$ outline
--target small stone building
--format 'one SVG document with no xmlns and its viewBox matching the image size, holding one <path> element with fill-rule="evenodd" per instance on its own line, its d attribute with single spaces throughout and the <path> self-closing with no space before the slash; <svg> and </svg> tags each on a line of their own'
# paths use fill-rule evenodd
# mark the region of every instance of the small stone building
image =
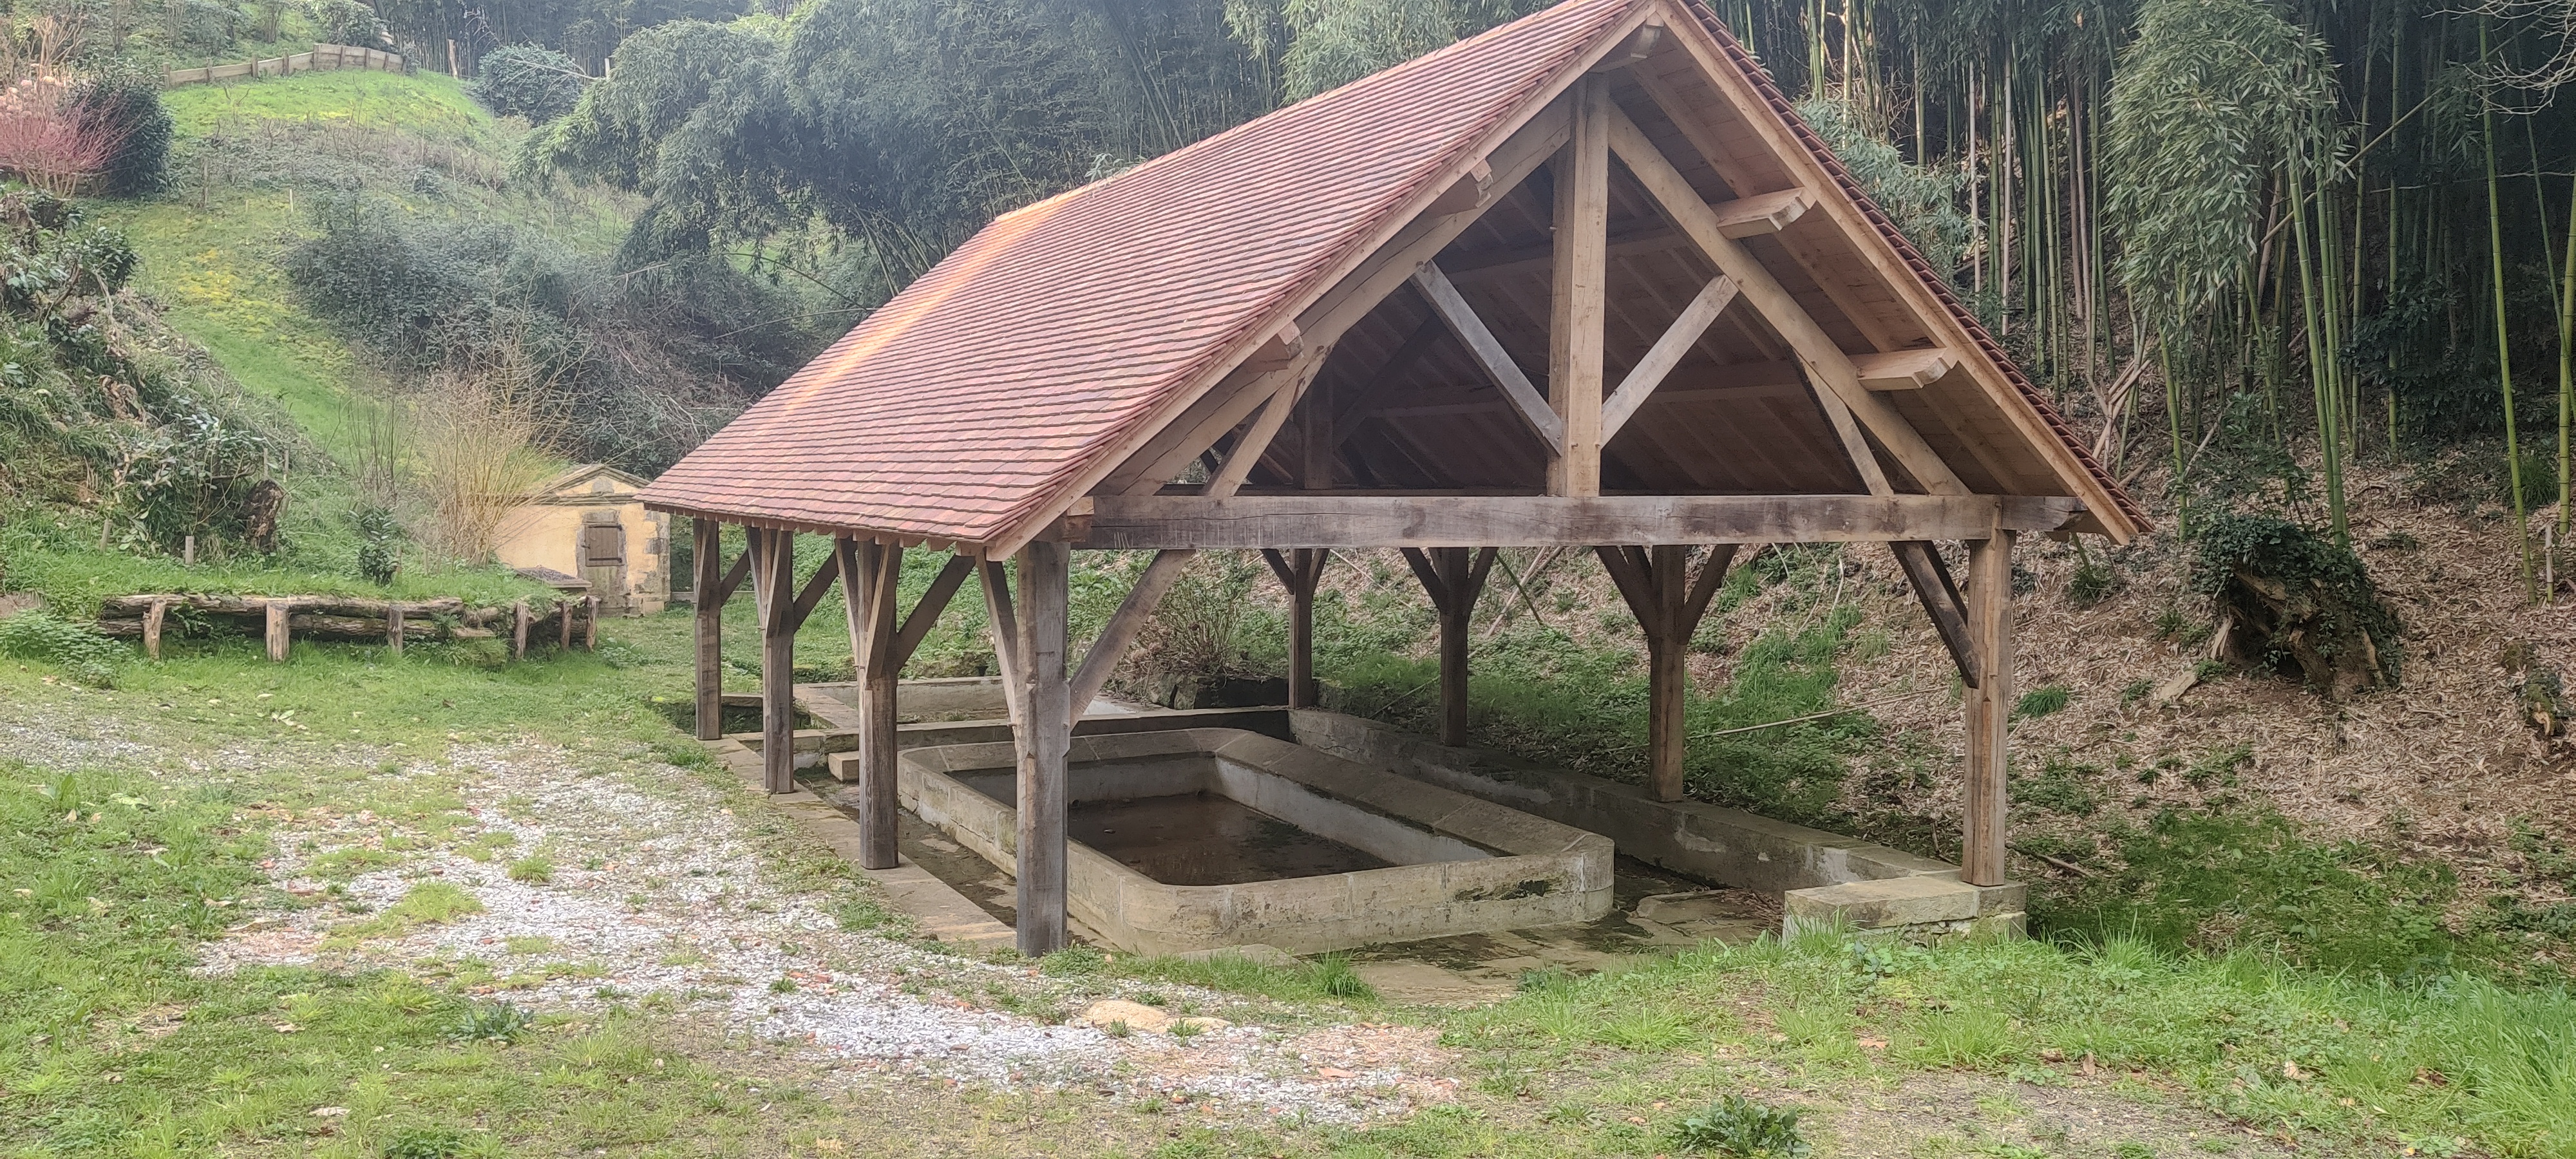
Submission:
<svg viewBox="0 0 2576 1159">
<path fill-rule="evenodd" d="M 532 488 L 528 501 L 509 516 L 498 535 L 498 555 L 503 564 L 520 569 L 545 569 L 586 580 L 608 614 L 642 615 L 660 612 L 669 601 L 668 515 L 646 510 L 639 495 L 647 480 L 602 463 L 574 467 Z"/>
</svg>

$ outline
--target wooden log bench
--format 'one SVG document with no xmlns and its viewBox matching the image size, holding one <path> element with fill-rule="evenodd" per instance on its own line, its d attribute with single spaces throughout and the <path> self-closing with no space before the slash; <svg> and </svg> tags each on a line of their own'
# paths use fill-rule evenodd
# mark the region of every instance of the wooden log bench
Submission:
<svg viewBox="0 0 2576 1159">
<path fill-rule="evenodd" d="M 174 593 L 119 596 L 101 601 L 97 630 L 110 637 L 138 639 L 149 657 L 157 659 L 173 613 L 205 623 L 224 625 L 264 639 L 271 661 L 284 662 L 293 638 L 380 643 L 399 653 L 404 643 L 496 639 L 510 633 L 513 659 L 525 658 L 529 623 L 540 620 L 551 622 L 559 647 L 596 650 L 598 603 L 595 597 L 561 598 L 533 608 L 523 601 L 507 606 L 475 606 L 455 597 L 408 601 L 328 596 L 265 597 L 215 593 Z"/>
</svg>

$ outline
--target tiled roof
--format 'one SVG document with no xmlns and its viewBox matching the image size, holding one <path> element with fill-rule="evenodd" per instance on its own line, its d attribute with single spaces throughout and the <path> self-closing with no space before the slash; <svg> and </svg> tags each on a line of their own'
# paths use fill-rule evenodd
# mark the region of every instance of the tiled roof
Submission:
<svg viewBox="0 0 2576 1159">
<path fill-rule="evenodd" d="M 1459 163 L 1646 0 L 1574 0 L 1258 119 L 1135 168 L 1000 217 L 644 490 L 651 507 L 736 522 L 967 545 L 987 545 L 1055 512 L 1187 387 L 1275 330 Z M 1764 71 L 1699 3 L 1688 3 L 1744 75 L 2076 459 L 2140 528 L 2144 513 L 2083 449 L 2082 441 L 1806 125 Z"/>
<path fill-rule="evenodd" d="M 1374 239 L 1390 218 L 1554 78 L 1641 0 L 1575 0 L 1286 108 L 1117 175 L 1008 214 L 991 224 L 657 480 L 644 494 L 654 507 L 772 526 L 857 531 L 936 541 L 988 543 L 1057 502 L 1095 460 L 1117 448 L 1177 390 L 1277 326 L 1291 303 Z"/>
</svg>

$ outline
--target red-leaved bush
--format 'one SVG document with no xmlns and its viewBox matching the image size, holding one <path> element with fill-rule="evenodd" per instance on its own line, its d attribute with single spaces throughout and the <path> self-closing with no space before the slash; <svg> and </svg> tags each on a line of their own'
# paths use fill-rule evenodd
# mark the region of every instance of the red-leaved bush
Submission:
<svg viewBox="0 0 2576 1159">
<path fill-rule="evenodd" d="M 58 74 L 46 71 L 22 76 L 0 93 L 0 169 L 45 193 L 67 197 L 77 193 L 83 184 L 104 170 L 115 156 L 123 130 L 110 119 L 83 107 L 73 98 L 71 85 Z"/>
</svg>

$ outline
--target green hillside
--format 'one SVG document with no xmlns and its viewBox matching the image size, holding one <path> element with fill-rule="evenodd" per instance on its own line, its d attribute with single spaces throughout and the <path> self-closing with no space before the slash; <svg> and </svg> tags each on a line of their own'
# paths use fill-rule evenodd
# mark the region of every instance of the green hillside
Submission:
<svg viewBox="0 0 2576 1159">
<path fill-rule="evenodd" d="M 167 320 L 252 392 L 278 400 L 310 439 L 329 451 L 347 448 L 350 391 L 369 385 L 369 361 L 341 334 L 302 307 L 278 264 L 285 250 L 308 231 L 307 214 L 316 197 L 361 191 L 390 200 L 420 218 L 519 224 L 602 255 L 615 247 L 628 218 L 607 195 L 561 188 L 526 191 L 506 180 L 509 157 L 525 125 L 493 117 L 454 80 L 439 75 L 340 71 L 171 90 L 164 100 L 177 126 L 168 189 L 150 200 L 98 204 L 93 217 L 124 230 L 143 260 L 136 284 L 163 304 Z"/>
</svg>

